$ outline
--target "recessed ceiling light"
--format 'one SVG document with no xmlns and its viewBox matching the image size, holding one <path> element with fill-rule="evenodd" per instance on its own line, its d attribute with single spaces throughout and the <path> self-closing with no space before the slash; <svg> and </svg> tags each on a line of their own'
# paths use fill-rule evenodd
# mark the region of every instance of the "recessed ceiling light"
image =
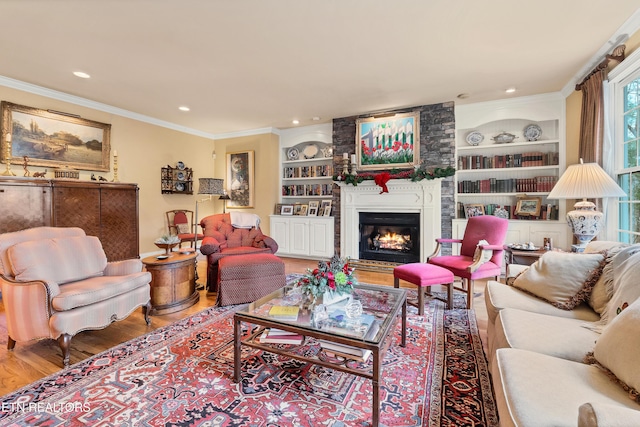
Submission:
<svg viewBox="0 0 640 427">
<path fill-rule="evenodd" d="M 190 108 L 186 106 L 181 106 L 180 105 L 179 110 L 187 112 L 190 111 Z"/>
<path fill-rule="evenodd" d="M 291 122 L 295 125 L 299 124 L 299 120 L 295 119 Z"/>
<path fill-rule="evenodd" d="M 90 78 L 90 75 L 84 72 L 80 71 L 76 71 L 72 73 L 78 77 L 86 79 Z"/>
<path fill-rule="evenodd" d="M 470 95 L 467 93 L 461 93 L 457 95 L 457 98 L 460 99 L 465 99 L 469 97 Z"/>
<path fill-rule="evenodd" d="M 314 121 L 320 121 L 321 118 L 317 116 L 316 116 L 311 119 Z"/>
<path fill-rule="evenodd" d="M 516 88 L 515 87 L 512 87 L 507 89 L 504 91 L 507 93 L 512 93 L 516 92 Z"/>
</svg>

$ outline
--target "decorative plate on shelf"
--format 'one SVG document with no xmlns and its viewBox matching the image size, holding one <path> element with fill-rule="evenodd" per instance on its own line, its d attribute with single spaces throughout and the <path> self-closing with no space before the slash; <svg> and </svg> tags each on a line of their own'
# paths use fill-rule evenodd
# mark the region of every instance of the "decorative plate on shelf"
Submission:
<svg viewBox="0 0 640 427">
<path fill-rule="evenodd" d="M 310 159 L 315 158 L 319 150 L 318 146 L 315 144 L 308 144 L 303 150 L 302 152 L 304 156 L 305 159 Z"/>
<path fill-rule="evenodd" d="M 471 145 L 473 146 L 477 146 L 478 145 L 483 141 L 484 137 L 479 131 L 471 131 L 466 137 L 466 142 Z"/>
<path fill-rule="evenodd" d="M 180 171 L 182 172 L 178 172 L 177 177 L 178 180 L 183 181 L 185 178 L 185 176 L 184 172 Z"/>
<path fill-rule="evenodd" d="M 528 141 L 537 141 L 540 137 L 542 133 L 542 131 L 541 127 L 535 124 L 529 124 L 524 128 L 523 132 L 524 136 L 527 140 Z"/>
<path fill-rule="evenodd" d="M 288 160 L 297 160 L 299 156 L 299 151 L 297 148 L 293 147 L 287 151 L 287 156 Z"/>
<path fill-rule="evenodd" d="M 182 161 L 178 161 L 176 165 L 178 170 L 183 170 L 185 169 L 185 165 Z"/>
<path fill-rule="evenodd" d="M 176 191 L 184 191 L 185 189 L 185 184 L 181 182 L 179 182 L 175 183 L 175 187 L 174 185 Z"/>
</svg>

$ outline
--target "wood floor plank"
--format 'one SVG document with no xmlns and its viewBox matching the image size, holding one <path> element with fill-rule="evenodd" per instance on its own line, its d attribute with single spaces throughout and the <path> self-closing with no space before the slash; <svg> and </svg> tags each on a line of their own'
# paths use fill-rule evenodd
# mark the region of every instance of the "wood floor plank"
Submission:
<svg viewBox="0 0 640 427">
<path fill-rule="evenodd" d="M 61 350 L 55 340 L 43 340 L 25 343 L 17 343 L 14 351 L 8 351 L 6 347 L 7 339 L 5 309 L 0 297 L 0 371 L 0 395 L 4 395 L 61 370 L 62 366 Z M 127 318 L 98 331 L 84 331 L 76 335 L 71 341 L 71 363 L 77 363 L 105 350 L 208 308 L 215 305 L 216 296 L 204 290 L 200 292 L 200 300 L 193 306 L 175 313 L 153 316 L 151 326 L 146 326 L 141 308 Z M 356 271 L 356 276 L 360 282 L 393 286 L 393 273 Z M 308 268 L 314 269 L 318 261 L 290 258 L 283 258 L 286 274 L 297 273 L 305 273 Z M 481 299 L 475 301 L 476 316 L 481 327 L 481 337 L 486 336 L 486 314 L 484 303 Z M 204 259 L 198 259 L 198 273 L 202 283 L 206 275 L 206 263 Z M 485 283 L 477 280 L 476 287 L 481 286 L 475 291 L 482 291 Z M 403 287 L 412 288 L 411 284 L 403 284 Z"/>
</svg>

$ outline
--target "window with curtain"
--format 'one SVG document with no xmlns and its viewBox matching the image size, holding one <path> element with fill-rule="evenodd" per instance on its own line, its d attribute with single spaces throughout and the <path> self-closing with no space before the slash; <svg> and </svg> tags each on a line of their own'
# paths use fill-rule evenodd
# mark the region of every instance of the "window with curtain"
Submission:
<svg viewBox="0 0 640 427">
<path fill-rule="evenodd" d="M 612 92 L 611 91 L 613 107 L 610 111 L 614 114 L 613 120 L 615 124 L 614 139 L 612 144 L 615 150 L 615 170 L 618 182 L 622 189 L 627 193 L 627 197 L 620 198 L 617 207 L 617 218 L 618 240 L 627 243 L 640 243 L 640 56 L 635 52 L 621 64 L 625 64 L 619 71 L 617 66 L 609 76 Z"/>
</svg>

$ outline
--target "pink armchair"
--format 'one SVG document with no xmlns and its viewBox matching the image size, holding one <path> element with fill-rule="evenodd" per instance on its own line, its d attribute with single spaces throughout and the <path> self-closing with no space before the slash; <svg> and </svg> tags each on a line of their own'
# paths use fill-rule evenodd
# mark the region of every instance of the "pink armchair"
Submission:
<svg viewBox="0 0 640 427">
<path fill-rule="evenodd" d="M 232 225 L 229 213 L 207 216 L 200 221 L 204 236 L 200 249 L 201 253 L 207 256 L 207 288 L 209 292 L 217 292 L 218 272 L 218 261 L 225 256 L 265 253 L 273 254 L 278 251 L 278 246 L 274 239 L 263 234 L 259 225 L 251 228 L 237 228 Z"/>
<path fill-rule="evenodd" d="M 437 245 L 433 254 L 428 257 L 428 263 L 442 267 L 450 271 L 457 277 L 462 278 L 462 286 L 457 288 L 454 284 L 454 289 L 466 292 L 467 296 L 467 307 L 472 309 L 474 280 L 484 278 L 500 276 L 503 259 L 503 247 L 506 237 L 508 221 L 499 217 L 484 215 L 469 218 L 464 234 L 463 239 L 446 239 L 440 238 L 436 239 Z M 460 255 L 439 256 L 442 243 L 461 243 Z M 477 245 L 481 240 L 485 240 L 489 244 Z M 480 250 L 476 253 L 477 247 Z"/>
</svg>

